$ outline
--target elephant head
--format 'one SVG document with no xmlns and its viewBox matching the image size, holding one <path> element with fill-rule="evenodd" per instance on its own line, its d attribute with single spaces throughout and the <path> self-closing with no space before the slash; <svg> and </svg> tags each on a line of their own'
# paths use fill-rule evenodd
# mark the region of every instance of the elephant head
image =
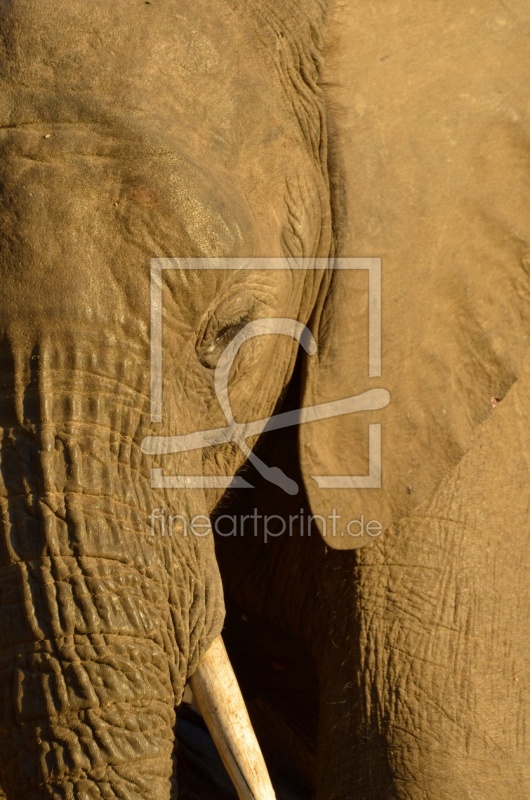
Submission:
<svg viewBox="0 0 530 800">
<path fill-rule="evenodd" d="M 312 327 L 316 343 L 332 360 L 315 359 L 306 370 L 305 393 L 312 403 L 330 399 L 327 388 L 340 368 L 340 335 L 329 314 L 341 296 L 327 262 L 334 250 L 332 186 L 325 105 L 319 75 L 325 4 L 256 2 L 242 8 L 229 0 L 212 5 L 203 2 L 41 2 L 17 0 L 0 4 L 0 247 L 1 469 L 0 738 L 0 785 L 8 797 L 169 797 L 175 780 L 173 727 L 184 684 L 194 674 L 223 626 L 222 589 L 207 520 L 223 491 L 216 478 L 238 471 L 246 452 L 235 444 L 150 456 L 141 449 L 152 437 L 185 435 L 226 424 L 215 390 L 216 368 L 226 346 L 242 328 L 257 320 L 287 318 Z M 296 336 L 261 335 L 243 344 L 230 374 L 230 401 L 234 419 L 265 420 L 272 414 L 293 373 L 298 350 Z M 152 349 L 150 259 L 181 258 L 251 259 L 257 256 L 327 260 L 323 268 L 166 270 L 160 308 L 163 415 L 153 414 L 149 364 Z M 160 510 L 207 521 L 205 535 L 164 534 L 153 524 Z M 317 432 L 304 445 L 304 470 L 309 476 L 319 447 Z M 152 479 L 153 469 L 184 477 L 177 492 Z M 187 489 L 186 476 L 206 476 L 205 489 Z"/>
</svg>

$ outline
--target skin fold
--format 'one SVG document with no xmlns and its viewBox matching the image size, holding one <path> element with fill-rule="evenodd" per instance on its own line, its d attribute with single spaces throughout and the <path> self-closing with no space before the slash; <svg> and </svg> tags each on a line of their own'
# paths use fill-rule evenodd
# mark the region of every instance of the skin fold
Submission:
<svg viewBox="0 0 530 800">
<path fill-rule="evenodd" d="M 517 1 L 471 9 L 447 0 L 425 13 L 404 0 L 381 11 L 367 2 L 217 2 L 136 2 L 0 1 L 0 679 L 0 789 L 7 798 L 165 800 L 178 795 L 175 744 L 176 711 L 186 682 L 224 626 L 225 600 L 262 630 L 296 654 L 291 680 L 308 715 L 261 699 L 268 677 L 253 682 L 257 724 L 279 743 L 318 800 L 496 800 L 529 796 L 526 669 L 528 658 L 528 329 L 527 109 L 524 49 L 529 15 Z M 318 350 L 306 357 L 291 336 L 262 336 L 244 344 L 229 375 L 230 403 L 237 422 L 385 388 L 392 396 L 388 409 L 354 414 L 264 435 L 255 452 L 299 484 L 296 497 L 262 478 L 234 445 L 149 457 L 140 448 L 146 436 L 177 436 L 226 425 L 213 385 L 215 366 L 228 343 L 249 321 L 286 317 L 310 326 Z M 368 379 L 366 280 L 330 269 L 169 271 L 163 276 L 163 422 L 152 422 L 150 390 L 150 258 L 328 258 L 337 255 L 383 258 L 383 374 Z M 212 537 L 207 520 L 225 513 L 297 514 L 307 513 L 382 520 L 387 531 L 373 540 L 323 539 L 315 526 L 264 542 L 263 534 Z M 383 488 L 321 491 L 312 474 L 366 474 L 367 424 L 383 424 Z M 151 469 L 170 475 L 223 476 L 241 470 L 256 490 L 174 490 L 152 487 Z M 206 536 L 161 535 L 153 510 L 206 520 Z M 243 632 L 228 647 L 245 667 Z"/>
</svg>

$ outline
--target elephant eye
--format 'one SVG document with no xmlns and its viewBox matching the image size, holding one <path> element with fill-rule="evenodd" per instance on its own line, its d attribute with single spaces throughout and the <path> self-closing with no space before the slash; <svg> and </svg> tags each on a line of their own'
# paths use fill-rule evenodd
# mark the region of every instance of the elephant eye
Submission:
<svg viewBox="0 0 530 800">
<path fill-rule="evenodd" d="M 222 352 L 234 337 L 253 317 L 254 298 L 238 295 L 229 302 L 221 303 L 208 318 L 199 337 L 196 347 L 197 356 L 202 365 L 211 369 L 215 367 Z"/>
<path fill-rule="evenodd" d="M 220 346 L 225 347 L 229 342 L 247 323 L 247 318 L 243 318 L 227 324 L 218 332 L 214 342 L 209 349 L 212 350 Z"/>
<path fill-rule="evenodd" d="M 204 341 L 202 347 L 197 349 L 199 359 L 203 365 L 209 368 L 215 368 L 220 355 L 229 343 L 240 330 L 247 324 L 248 320 L 244 318 L 224 325 L 216 334 L 212 341 L 208 344 Z"/>
</svg>

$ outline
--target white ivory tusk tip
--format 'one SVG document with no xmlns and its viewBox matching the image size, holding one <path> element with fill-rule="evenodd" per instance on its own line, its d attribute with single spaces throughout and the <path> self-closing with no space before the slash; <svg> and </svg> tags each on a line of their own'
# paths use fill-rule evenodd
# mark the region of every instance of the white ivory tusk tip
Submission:
<svg viewBox="0 0 530 800">
<path fill-rule="evenodd" d="M 209 729 L 218 751 L 237 792 L 239 800 L 275 800 L 276 796 L 237 681 L 220 635 L 210 647 L 189 682 L 196 703 Z"/>
</svg>

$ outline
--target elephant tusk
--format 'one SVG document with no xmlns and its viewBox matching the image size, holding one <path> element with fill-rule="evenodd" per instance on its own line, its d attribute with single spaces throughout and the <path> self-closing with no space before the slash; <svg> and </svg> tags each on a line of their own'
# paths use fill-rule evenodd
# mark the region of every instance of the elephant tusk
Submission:
<svg viewBox="0 0 530 800">
<path fill-rule="evenodd" d="M 189 682 L 196 703 L 209 729 L 218 751 L 236 790 L 239 800 L 275 800 L 276 796 L 237 681 L 221 637 L 219 636 L 210 647 Z"/>
</svg>

